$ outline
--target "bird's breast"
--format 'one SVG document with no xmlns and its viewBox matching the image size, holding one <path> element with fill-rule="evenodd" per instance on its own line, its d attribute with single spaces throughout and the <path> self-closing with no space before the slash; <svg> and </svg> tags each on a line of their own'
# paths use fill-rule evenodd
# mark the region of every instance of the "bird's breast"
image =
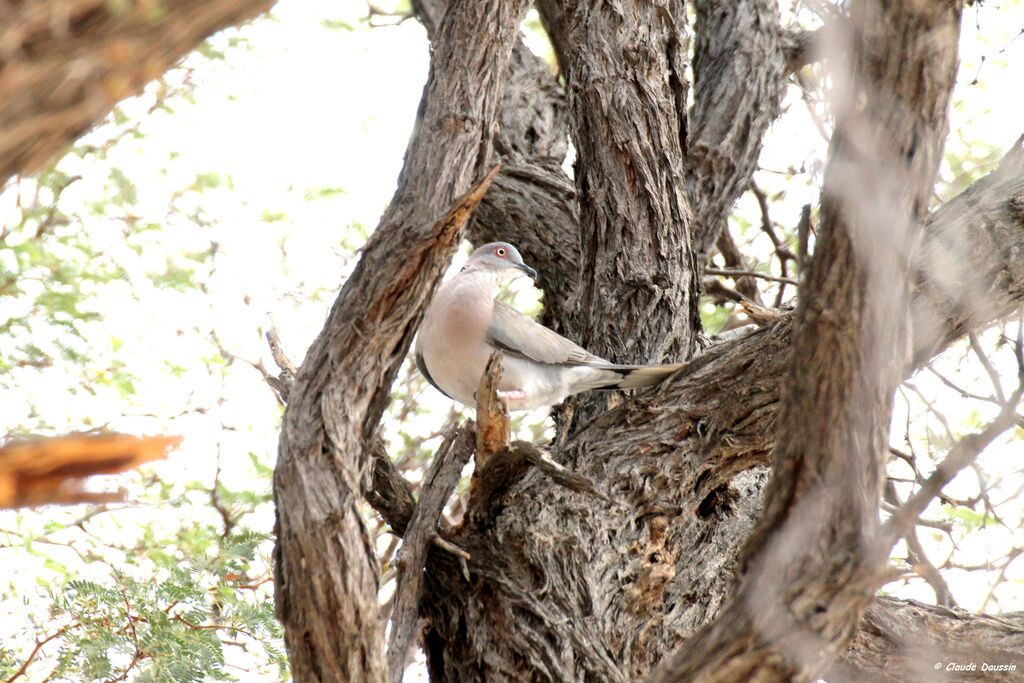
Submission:
<svg viewBox="0 0 1024 683">
<path fill-rule="evenodd" d="M 489 356 L 490 348 L 486 341 L 493 310 L 493 291 L 487 284 L 475 282 L 473 278 L 457 278 L 440 288 L 427 311 L 419 332 L 418 349 L 433 380 L 442 390 L 456 400 L 467 405 L 473 405 L 475 392 Z"/>
</svg>

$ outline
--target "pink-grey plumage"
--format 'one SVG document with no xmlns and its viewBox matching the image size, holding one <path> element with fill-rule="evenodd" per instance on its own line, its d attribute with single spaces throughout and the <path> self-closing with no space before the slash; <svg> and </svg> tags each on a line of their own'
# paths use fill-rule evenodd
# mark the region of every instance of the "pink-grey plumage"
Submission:
<svg viewBox="0 0 1024 683">
<path fill-rule="evenodd" d="M 647 366 L 617 365 L 597 356 L 496 299 L 501 285 L 523 274 L 533 277 L 537 274 L 524 263 L 517 249 L 507 242 L 495 242 L 478 248 L 457 275 L 440 287 L 428 309 L 420 329 L 415 352 L 417 366 L 431 384 L 451 398 L 469 406 L 475 405 L 475 394 L 488 359 L 495 348 L 503 351 L 503 374 L 498 391 L 512 410 L 525 410 L 556 404 L 573 394 L 594 389 L 631 389 L 655 385 L 680 368 L 679 364 Z"/>
</svg>

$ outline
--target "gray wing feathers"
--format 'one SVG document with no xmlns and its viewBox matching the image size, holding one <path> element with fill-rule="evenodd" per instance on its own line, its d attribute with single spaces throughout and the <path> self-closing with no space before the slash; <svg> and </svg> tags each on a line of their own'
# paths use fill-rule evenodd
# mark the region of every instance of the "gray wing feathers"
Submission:
<svg viewBox="0 0 1024 683">
<path fill-rule="evenodd" d="M 520 313 L 510 306 L 495 300 L 492 320 L 487 333 L 487 343 L 510 354 L 541 363 L 559 365 L 612 365 L 607 361 L 595 356 L 576 344 Z"/>
<path fill-rule="evenodd" d="M 487 342 L 510 355 L 547 365 L 566 367 L 583 367 L 593 369 L 593 374 L 580 374 L 574 383 L 574 392 L 589 389 L 633 389 L 656 385 L 680 368 L 682 364 L 647 366 L 617 365 L 590 353 L 578 345 L 536 322 L 504 303 L 495 300 L 492 319 L 487 335 Z"/>
</svg>

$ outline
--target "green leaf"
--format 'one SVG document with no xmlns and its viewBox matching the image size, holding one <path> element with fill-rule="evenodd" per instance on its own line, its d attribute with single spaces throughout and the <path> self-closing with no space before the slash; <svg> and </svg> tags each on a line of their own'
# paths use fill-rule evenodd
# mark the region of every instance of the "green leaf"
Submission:
<svg viewBox="0 0 1024 683">
<path fill-rule="evenodd" d="M 110 179 L 114 184 L 116 191 L 114 198 L 115 203 L 121 205 L 132 205 L 137 203 L 137 188 L 120 169 L 115 167 L 110 169 Z"/>
</svg>

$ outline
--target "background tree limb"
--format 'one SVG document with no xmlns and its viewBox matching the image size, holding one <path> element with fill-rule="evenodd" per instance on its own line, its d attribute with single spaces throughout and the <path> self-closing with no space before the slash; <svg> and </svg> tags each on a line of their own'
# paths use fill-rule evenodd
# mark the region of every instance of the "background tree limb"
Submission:
<svg viewBox="0 0 1024 683">
<path fill-rule="evenodd" d="M 256 17 L 274 4 L 269 0 L 187 0 L 158 4 L 139 2 L 113 3 L 102 0 L 76 0 L 72 2 L 4 3 L 0 8 L 0 124 L 0 187 L 13 175 L 35 173 L 109 113 L 118 101 L 139 93 L 147 83 L 159 77 L 211 34 Z"/>
</svg>

